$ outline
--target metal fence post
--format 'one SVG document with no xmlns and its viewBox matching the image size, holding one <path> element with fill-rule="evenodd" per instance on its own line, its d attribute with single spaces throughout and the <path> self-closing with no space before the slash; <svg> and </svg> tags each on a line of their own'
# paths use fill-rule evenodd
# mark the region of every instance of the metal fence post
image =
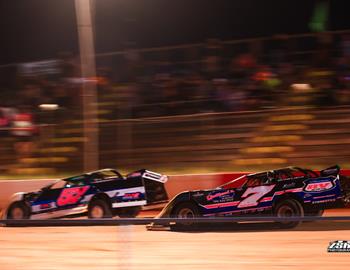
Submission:
<svg viewBox="0 0 350 270">
<path fill-rule="evenodd" d="M 75 0 L 78 32 L 79 36 L 80 54 L 81 68 L 83 109 L 84 143 L 84 171 L 90 171 L 99 168 L 99 142 L 98 144 L 99 135 L 97 117 L 97 102 L 96 83 L 95 81 L 96 75 L 94 41 L 92 19 L 91 0 Z"/>
</svg>

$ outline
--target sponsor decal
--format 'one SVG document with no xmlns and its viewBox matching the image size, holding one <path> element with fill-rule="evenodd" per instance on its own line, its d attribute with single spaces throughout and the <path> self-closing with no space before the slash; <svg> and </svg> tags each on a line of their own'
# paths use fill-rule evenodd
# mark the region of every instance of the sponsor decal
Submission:
<svg viewBox="0 0 350 270">
<path fill-rule="evenodd" d="M 89 186 L 81 186 L 83 187 L 79 187 L 67 188 L 63 189 L 57 201 L 57 205 L 59 206 L 63 206 L 67 205 L 74 204 L 78 203 L 79 201 L 89 188 Z"/>
<path fill-rule="evenodd" d="M 225 196 L 226 195 L 230 195 L 236 193 L 232 190 L 228 190 L 226 191 L 220 192 L 212 194 L 207 195 L 206 199 L 209 201 L 210 201 L 216 198 Z"/>
<path fill-rule="evenodd" d="M 211 209 L 227 207 L 236 206 L 241 202 L 239 201 L 235 201 L 231 202 L 225 202 L 213 204 L 205 205 L 200 205 L 207 209 Z"/>
<path fill-rule="evenodd" d="M 329 199 L 325 200 L 313 201 L 312 204 L 327 203 L 334 202 L 337 200 L 335 199 Z"/>
<path fill-rule="evenodd" d="M 49 203 L 44 203 L 46 204 L 41 204 L 40 207 L 40 209 L 46 209 L 51 208 L 51 204 Z"/>
<path fill-rule="evenodd" d="M 328 248 L 328 252 L 350 252 L 350 241 L 344 240 L 338 240 L 330 242 Z"/>
<path fill-rule="evenodd" d="M 305 186 L 305 191 L 310 192 L 321 192 L 323 191 L 332 189 L 334 186 L 333 182 L 331 181 L 324 181 L 322 182 L 316 182 L 307 184 L 306 188 Z"/>
<path fill-rule="evenodd" d="M 123 199 L 128 199 L 126 200 L 135 199 L 139 199 L 141 195 L 141 193 L 139 192 L 135 192 L 133 193 L 127 193 L 123 195 Z"/>
</svg>

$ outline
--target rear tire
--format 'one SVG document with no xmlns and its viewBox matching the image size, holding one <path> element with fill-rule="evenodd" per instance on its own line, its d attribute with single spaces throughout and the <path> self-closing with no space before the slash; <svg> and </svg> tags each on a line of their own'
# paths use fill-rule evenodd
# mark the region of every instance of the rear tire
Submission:
<svg viewBox="0 0 350 270">
<path fill-rule="evenodd" d="M 15 202 L 10 205 L 10 206 L 7 213 L 7 219 L 19 220 L 24 219 L 29 219 L 30 217 L 30 211 L 27 205 L 23 202 Z"/>
<path fill-rule="evenodd" d="M 112 216 L 112 212 L 110 207 L 108 203 L 104 200 L 100 199 L 97 199 L 90 202 L 88 209 L 88 217 L 93 219 L 100 218 L 111 218 Z"/>
<path fill-rule="evenodd" d="M 297 201 L 293 199 L 288 199 L 280 202 L 275 206 L 274 211 L 275 216 L 280 217 L 303 217 L 304 215 L 304 211 L 302 205 Z M 297 226 L 302 222 L 300 221 L 291 221 L 289 222 L 279 222 L 278 225 L 281 228 L 287 229 L 296 227 Z"/>
</svg>

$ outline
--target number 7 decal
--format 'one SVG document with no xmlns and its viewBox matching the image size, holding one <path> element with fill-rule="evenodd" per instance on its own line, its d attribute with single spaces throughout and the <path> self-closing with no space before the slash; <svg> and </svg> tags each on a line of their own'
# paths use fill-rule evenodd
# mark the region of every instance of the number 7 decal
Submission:
<svg viewBox="0 0 350 270">
<path fill-rule="evenodd" d="M 251 187 L 246 190 L 242 196 L 242 198 L 246 198 L 242 200 L 237 207 L 237 208 L 241 208 L 254 206 L 258 205 L 258 200 L 271 191 L 275 186 L 276 185 L 271 185 L 267 186 L 263 186 Z"/>
</svg>

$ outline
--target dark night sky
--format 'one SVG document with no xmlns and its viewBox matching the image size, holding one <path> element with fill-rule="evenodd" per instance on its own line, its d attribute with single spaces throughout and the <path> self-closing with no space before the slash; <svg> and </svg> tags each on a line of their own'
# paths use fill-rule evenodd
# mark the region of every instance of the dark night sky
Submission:
<svg viewBox="0 0 350 270">
<path fill-rule="evenodd" d="M 170 0 L 96 0 L 96 52 L 103 52 L 120 50 L 127 40 L 134 42 L 137 47 L 148 47 L 178 44 L 204 41 L 206 38 L 215 37 L 225 39 L 270 35 L 281 33 L 292 33 L 309 32 L 308 23 L 313 12 L 314 3 L 318 0 Z M 58 52 L 65 51 L 77 52 L 78 46 L 75 18 L 74 0 L 0 0 L 0 64 L 36 60 L 56 57 Z M 333 30 L 350 28 L 350 20 L 347 13 L 349 5 L 347 0 L 330 0 L 330 20 L 329 29 Z"/>
</svg>

